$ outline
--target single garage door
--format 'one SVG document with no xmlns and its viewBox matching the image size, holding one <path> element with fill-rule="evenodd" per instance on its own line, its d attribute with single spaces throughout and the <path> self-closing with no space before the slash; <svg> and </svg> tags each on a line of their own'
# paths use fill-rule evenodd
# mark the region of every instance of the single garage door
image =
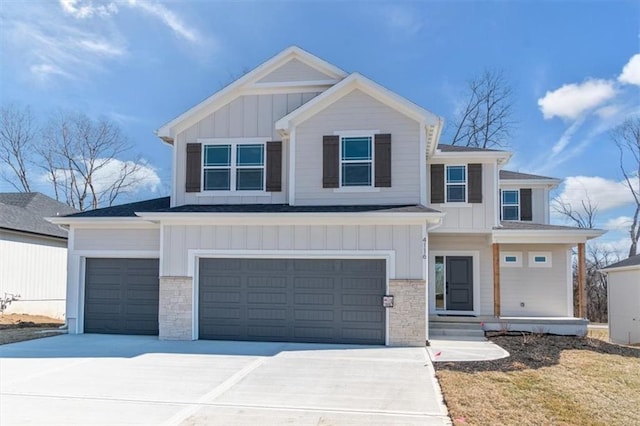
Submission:
<svg viewBox="0 0 640 426">
<path fill-rule="evenodd" d="M 125 259 L 103 258 L 86 258 L 84 328 L 85 333 L 94 333 L 152 335 L 158 335 L 159 275 L 159 259 Z"/>
<path fill-rule="evenodd" d="M 385 344 L 385 310 L 381 304 L 386 286 L 385 260 L 325 259 L 201 259 L 199 273 L 199 339 L 267 341 L 378 344 Z"/>
</svg>

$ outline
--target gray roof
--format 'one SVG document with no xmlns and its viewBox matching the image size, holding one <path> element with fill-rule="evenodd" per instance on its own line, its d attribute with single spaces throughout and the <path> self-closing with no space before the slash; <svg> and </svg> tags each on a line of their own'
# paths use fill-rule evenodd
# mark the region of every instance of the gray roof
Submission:
<svg viewBox="0 0 640 426">
<path fill-rule="evenodd" d="M 588 229 L 568 226 L 534 223 L 530 222 L 514 221 L 500 221 L 500 227 L 494 227 L 493 230 L 586 230 Z M 598 231 L 597 229 L 593 229 L 594 231 Z"/>
<path fill-rule="evenodd" d="M 43 218 L 48 217 L 61 216 L 76 212 L 76 210 L 68 206 L 40 193 L 34 192 L 28 193 L 0 193 L 0 228 L 29 233 L 62 238 L 67 238 L 67 231 L 62 229 L 56 225 L 50 223 Z"/>
<path fill-rule="evenodd" d="M 438 144 L 437 149 L 443 152 L 507 152 L 503 150 L 490 149 L 486 148 L 475 147 L 471 147 L 458 145 L 442 144 Z"/>
<path fill-rule="evenodd" d="M 640 255 L 635 255 L 623 260 L 603 268 L 604 270 L 623 267 L 634 266 L 640 265 Z"/>
<path fill-rule="evenodd" d="M 375 205 L 313 206 L 291 206 L 287 204 L 231 204 L 209 205 L 184 205 L 171 208 L 169 196 L 149 200 L 92 210 L 69 215 L 68 217 L 136 217 L 136 212 L 157 213 L 333 213 L 352 213 L 373 212 L 422 213 L 441 213 L 437 210 L 419 205 Z"/>
<path fill-rule="evenodd" d="M 136 217 L 135 212 L 138 211 L 150 212 L 169 208 L 170 204 L 170 197 L 161 197 L 163 198 L 158 198 L 131 203 L 96 209 L 68 215 L 68 217 Z"/>
<path fill-rule="evenodd" d="M 555 178 L 537 175 L 518 172 L 505 170 L 500 170 L 499 174 L 500 180 L 536 180 L 540 179 L 547 180 L 559 180 Z"/>
</svg>

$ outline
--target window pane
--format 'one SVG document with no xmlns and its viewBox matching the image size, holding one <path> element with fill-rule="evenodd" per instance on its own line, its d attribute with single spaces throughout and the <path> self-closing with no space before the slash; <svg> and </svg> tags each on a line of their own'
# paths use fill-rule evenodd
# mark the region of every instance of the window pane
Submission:
<svg viewBox="0 0 640 426">
<path fill-rule="evenodd" d="M 443 256 L 436 256 L 435 261 L 435 299 L 436 309 L 443 310 L 445 306 L 444 293 L 444 262 Z"/>
<path fill-rule="evenodd" d="M 342 186 L 371 186 L 371 163 L 342 163 Z"/>
<path fill-rule="evenodd" d="M 519 191 L 511 190 L 503 190 L 502 192 L 502 196 L 503 204 L 518 204 L 519 200 Z"/>
<path fill-rule="evenodd" d="M 538 263 L 545 263 L 546 261 L 546 257 L 544 256 L 535 256 L 534 259 L 535 262 Z"/>
<path fill-rule="evenodd" d="M 517 260 L 516 256 L 506 256 L 505 258 L 505 262 L 509 263 L 513 263 L 517 262 Z"/>
<path fill-rule="evenodd" d="M 263 190 L 263 169 L 245 168 L 241 169 L 237 169 L 236 179 L 237 178 L 236 184 L 237 190 Z"/>
<path fill-rule="evenodd" d="M 205 145 L 204 162 L 204 166 L 230 166 L 230 161 L 231 149 L 230 145 Z"/>
<path fill-rule="evenodd" d="M 465 198 L 466 186 L 464 185 L 447 185 L 447 202 L 465 202 Z"/>
<path fill-rule="evenodd" d="M 263 152 L 264 146 L 261 144 L 245 144 L 237 146 L 237 157 L 236 162 L 238 166 L 260 166 L 264 165 L 264 159 Z"/>
<path fill-rule="evenodd" d="M 230 190 L 230 169 L 208 169 L 204 171 L 204 190 Z"/>
<path fill-rule="evenodd" d="M 519 216 L 518 207 L 516 206 L 503 206 L 503 212 L 502 219 L 505 220 L 519 220 Z"/>
<path fill-rule="evenodd" d="M 351 138 L 342 138 L 342 160 L 371 160 L 372 156 L 371 151 L 371 137 L 351 137 Z"/>
<path fill-rule="evenodd" d="M 464 166 L 447 166 L 447 183 L 466 183 L 466 171 Z"/>
</svg>

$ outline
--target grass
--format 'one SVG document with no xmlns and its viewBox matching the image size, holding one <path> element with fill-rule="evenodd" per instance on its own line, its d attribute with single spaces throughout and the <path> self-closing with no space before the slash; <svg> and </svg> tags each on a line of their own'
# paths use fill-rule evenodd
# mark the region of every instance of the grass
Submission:
<svg viewBox="0 0 640 426">
<path fill-rule="evenodd" d="M 511 353 L 511 357 L 495 361 L 459 363 L 435 363 L 437 374 L 454 425 L 623 425 L 640 424 L 640 349 L 613 345 L 597 339 L 553 336 L 499 336 L 491 339 Z"/>
</svg>

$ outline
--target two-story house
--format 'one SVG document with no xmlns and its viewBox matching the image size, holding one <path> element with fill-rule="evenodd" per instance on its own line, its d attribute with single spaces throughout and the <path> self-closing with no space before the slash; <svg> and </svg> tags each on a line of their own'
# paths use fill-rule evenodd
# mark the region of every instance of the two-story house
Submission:
<svg viewBox="0 0 640 426">
<path fill-rule="evenodd" d="M 357 73 L 350 74 L 296 47 L 290 47 L 157 130 L 158 137 L 172 148 L 173 173 L 170 197 L 95 210 L 51 220 L 69 226 L 67 317 L 70 332 L 153 334 L 163 339 L 205 339 L 424 345 L 429 333 L 429 321 L 458 316 L 486 319 L 497 328 L 506 316 L 530 325 L 533 319 L 563 318 L 576 327 L 573 308 L 571 249 L 602 232 L 549 225 L 549 191 L 559 180 L 502 170 L 511 156 L 510 152 L 438 144 L 444 120 Z"/>
</svg>

